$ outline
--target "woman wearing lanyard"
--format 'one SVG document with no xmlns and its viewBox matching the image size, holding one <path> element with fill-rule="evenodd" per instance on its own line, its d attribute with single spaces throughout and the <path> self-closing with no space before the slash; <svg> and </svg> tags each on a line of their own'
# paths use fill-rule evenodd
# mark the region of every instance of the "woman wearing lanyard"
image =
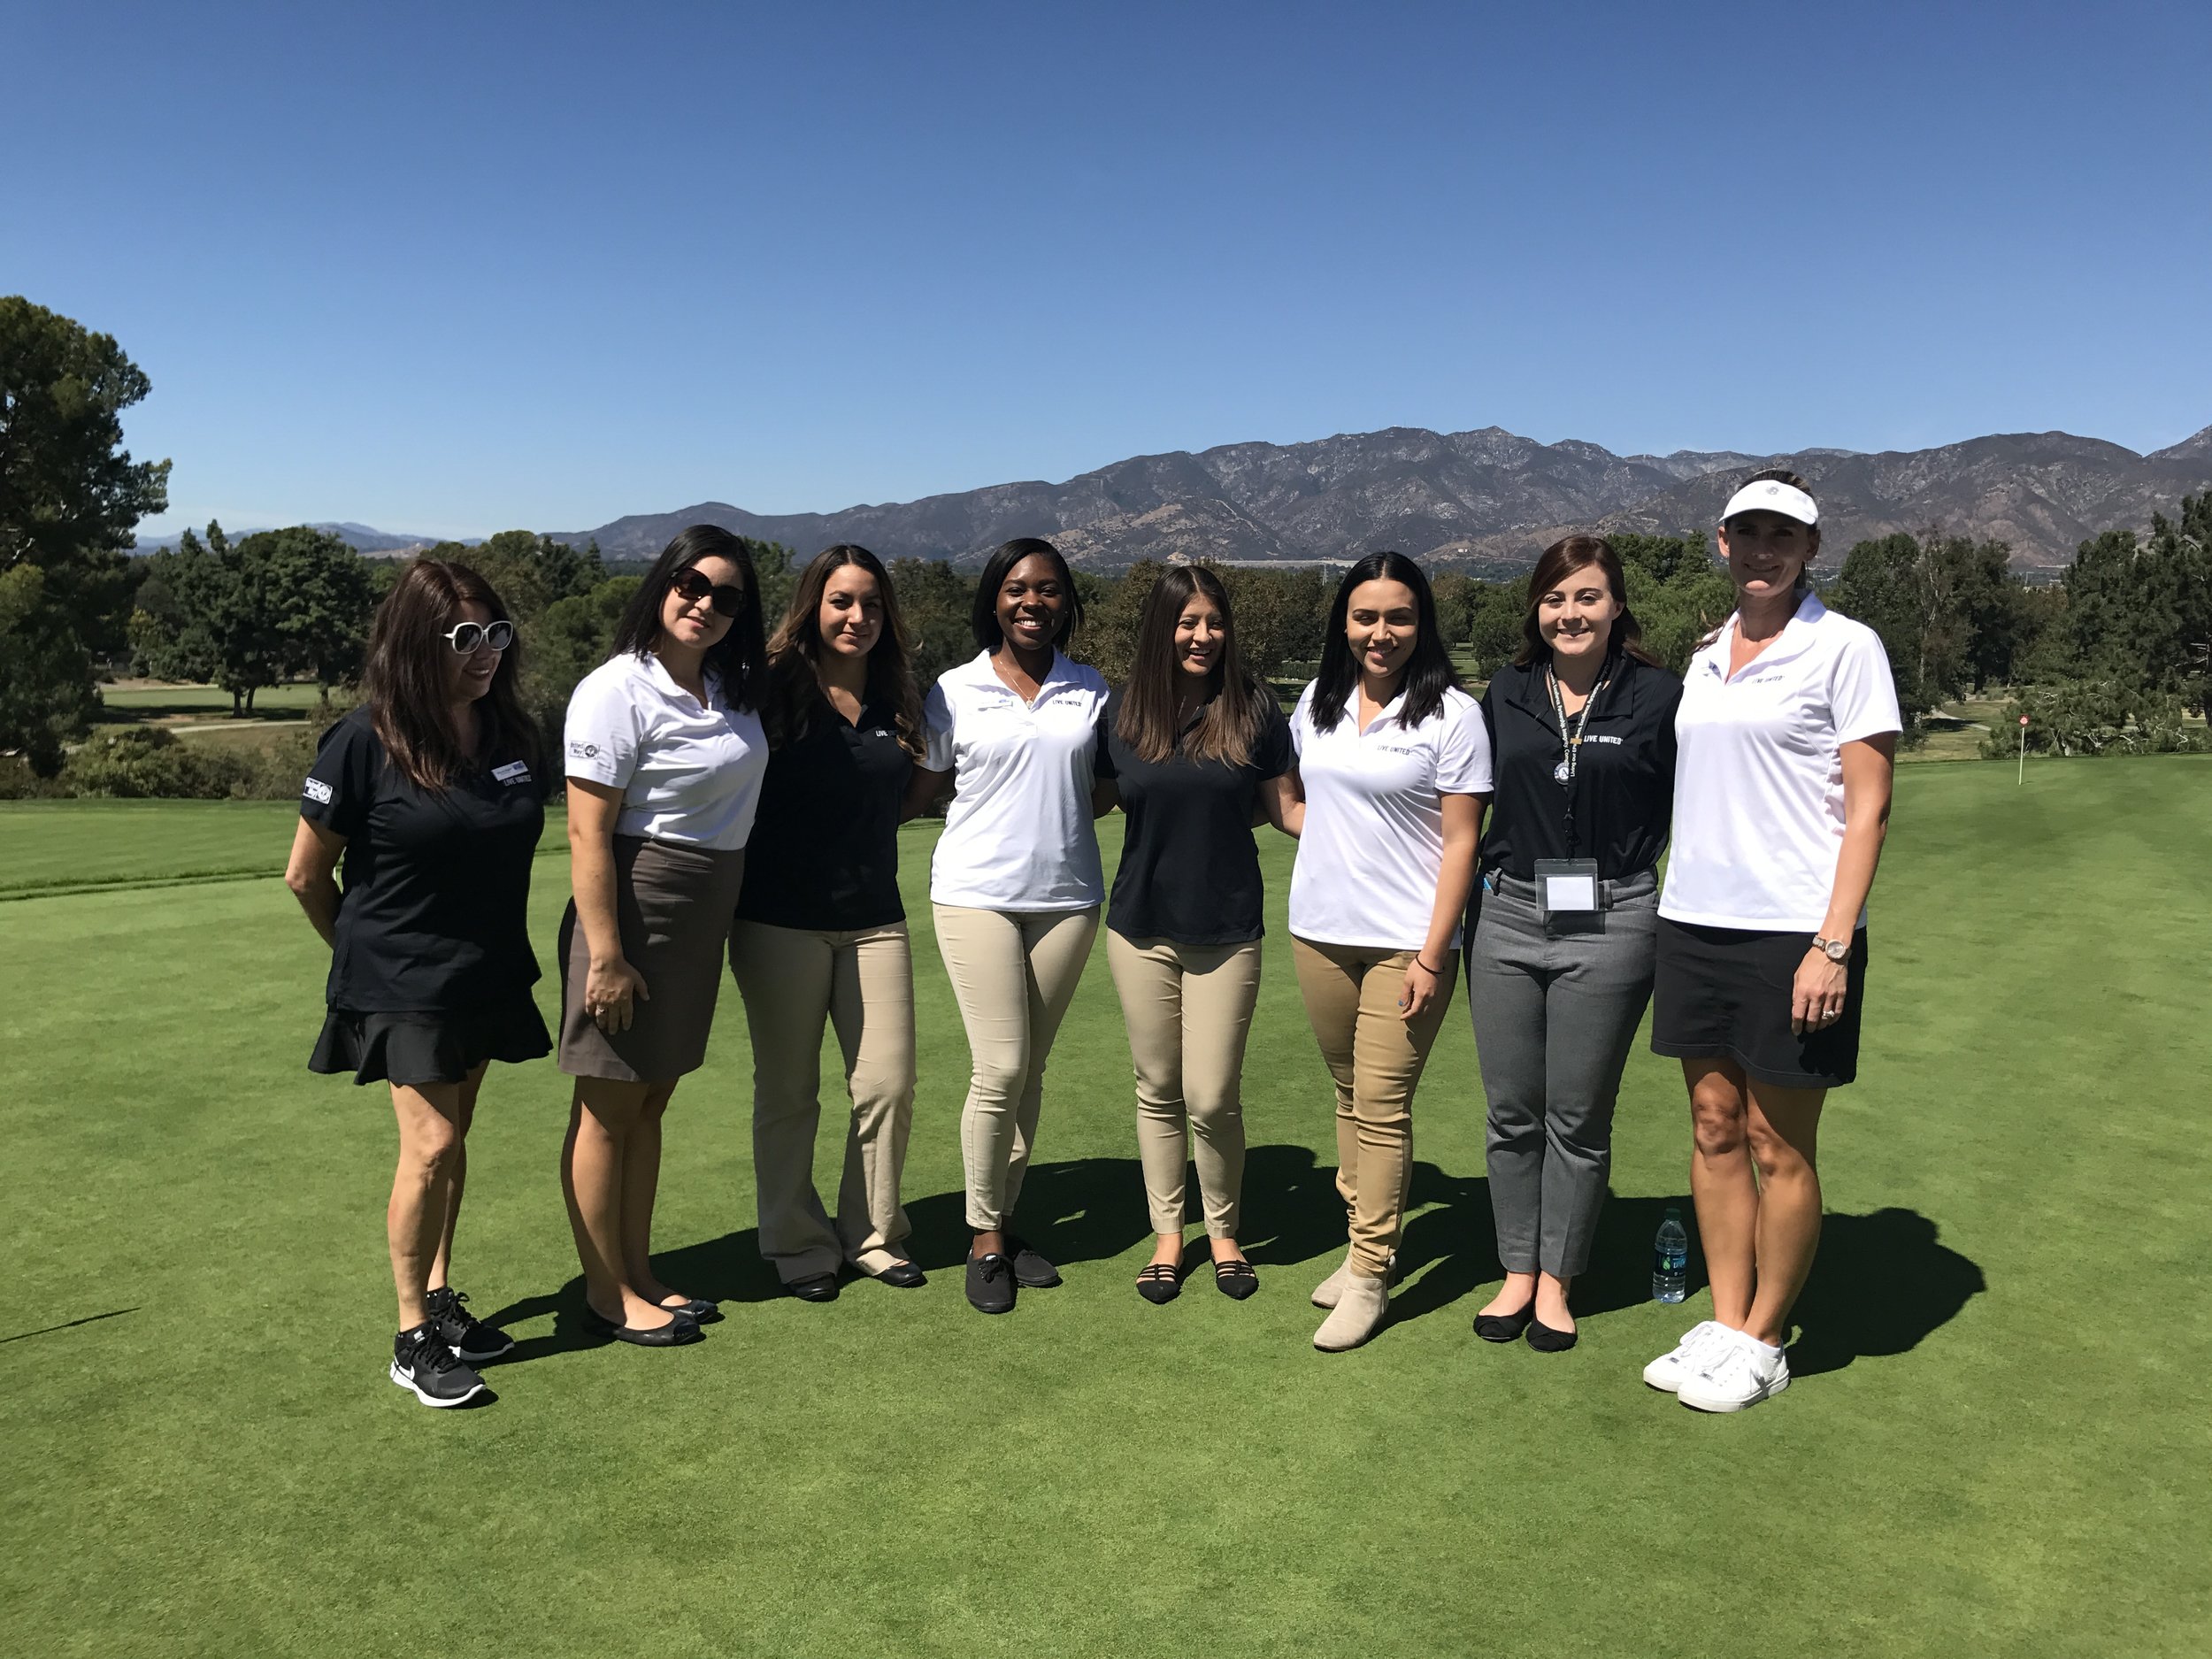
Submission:
<svg viewBox="0 0 2212 1659">
<path fill-rule="evenodd" d="M 680 1077 L 702 1064 L 717 1001 L 725 948 L 768 756 L 757 706 L 764 674 L 757 583 L 742 541 L 717 526 L 694 526 L 677 535 L 648 573 L 618 626 L 611 657 L 577 685 L 565 725 L 573 898 L 561 928 L 565 999 L 558 1063 L 576 1079 L 562 1175 L 592 1319 L 614 1337 L 646 1347 L 692 1342 L 716 1309 L 664 1286 L 653 1273 L 649 1242 L 661 1157 L 663 1117 Z"/>
<path fill-rule="evenodd" d="M 447 1277 L 466 1171 L 465 1141 L 488 1062 L 536 1059 L 552 1046 L 530 991 L 540 974 L 526 927 L 529 883 L 548 787 L 536 727 L 520 704 L 515 630 L 497 594 L 467 566 L 424 558 L 409 564 L 377 611 L 367 645 L 362 705 L 326 731 L 307 780 L 286 881 L 332 952 L 327 1015 L 309 1069 L 389 1084 L 401 1148 L 386 1221 L 400 1321 L 388 1376 L 428 1407 L 459 1407 L 484 1393 L 472 1365 L 505 1355 L 513 1339 L 472 1317 Z M 333 879 L 342 856 L 344 888 Z"/>
<path fill-rule="evenodd" d="M 915 758 L 923 748 L 921 702 L 910 664 L 910 646 L 886 570 L 868 549 L 841 543 L 819 554 L 801 576 L 784 619 L 768 643 L 769 686 L 764 720 L 772 747 L 728 953 L 743 996 L 754 1054 L 753 1133 L 760 1249 L 792 1294 L 808 1302 L 834 1299 L 844 1264 L 902 1289 L 925 1280 L 901 1246 L 911 1229 L 899 1198 L 916 1079 L 911 950 L 898 884 L 897 828 Z M 820 1112 L 820 1052 L 826 1023 L 836 1029 L 851 1103 L 834 1220 L 815 1188 L 812 1161 Z"/>
<path fill-rule="evenodd" d="M 1473 1322 L 1483 1339 L 1560 1352 L 1578 1340 L 1568 1302 L 1571 1281 L 1586 1268 L 1609 1170 L 1611 1120 L 1623 1071 L 1652 987 L 1657 900 L 1656 864 L 1667 840 L 1675 765 L 1674 723 L 1681 681 L 1642 654 L 1619 559 L 1603 539 L 1572 535 L 1546 549 L 1530 579 L 1521 653 L 1489 681 L 1481 704 L 1493 752 L 1497 792 L 1481 847 L 1482 890 L 1467 954 L 1469 1000 L 1488 1108 L 1487 1171 L 1504 1286 Z"/>
<path fill-rule="evenodd" d="M 1674 847 L 1661 902 L 1652 1048 L 1681 1059 L 1694 1112 L 1693 1192 L 1715 1313 L 1645 1370 L 1645 1381 L 1704 1411 L 1738 1411 L 1788 1386 L 1783 1348 L 1790 1310 L 1811 1267 L 1821 1225 L 1821 1193 L 1815 1165 L 1817 1125 L 1827 1089 L 1854 1080 L 1868 955 L 1863 914 L 1886 828 L 1900 712 L 1884 647 L 1866 626 L 1826 611 L 1805 574 L 1819 547 L 1816 506 L 1802 478 L 1779 470 L 1756 474 L 1726 504 L 1718 539 L 1738 592 L 1738 610 L 1689 664 L 1679 713 Z"/>
<path fill-rule="evenodd" d="M 1455 683 L 1426 579 L 1416 563 L 1395 553 L 1365 556 L 1343 578 L 1333 601 L 1317 676 L 1302 693 L 1291 720 L 1302 800 L 1286 814 L 1285 828 L 1301 838 L 1288 902 L 1294 959 L 1310 1020 L 1336 1087 L 1337 1184 L 1348 1209 L 1350 1245 L 1346 1263 L 1312 1294 L 1315 1304 L 1333 1310 L 1313 1337 L 1316 1348 L 1333 1352 L 1358 1346 L 1380 1327 L 1411 1174 L 1411 1099 L 1452 994 L 1461 920 L 1472 886 L 1482 809 L 1491 787 L 1490 750 L 1478 704 Z"/>
<path fill-rule="evenodd" d="M 1060 1277 L 1049 1260 L 1008 1231 L 1035 1140 L 1046 1062 L 1094 941 L 1104 888 L 1094 825 L 1095 727 L 1108 688 L 1095 670 L 1071 662 L 1059 648 L 1079 624 L 1082 611 L 1066 562 L 1048 541 L 1023 537 L 993 551 L 976 588 L 971 626 L 980 654 L 941 674 L 925 703 L 927 754 L 909 795 L 910 810 L 920 811 L 954 781 L 957 788 L 932 860 L 933 923 L 972 1050 L 972 1074 L 962 1120 L 967 1222 L 974 1235 L 966 1271 L 966 1295 L 979 1312 L 1003 1313 L 1014 1308 L 1017 1288 L 1057 1286 Z"/>
<path fill-rule="evenodd" d="M 1251 828 L 1262 812 L 1279 827 L 1291 801 L 1289 728 L 1271 692 L 1242 667 L 1227 593 L 1217 575 L 1201 566 L 1174 566 L 1159 576 L 1143 605 L 1129 682 L 1110 698 L 1099 725 L 1098 752 L 1128 823 L 1107 913 L 1109 960 L 1125 1015 L 1136 1073 L 1139 1149 L 1156 1248 L 1138 1279 L 1139 1294 L 1157 1305 L 1179 1294 L 1184 1242 L 1187 1142 L 1193 1138 L 1217 1288 L 1236 1300 L 1250 1296 L 1259 1282 L 1237 1242 L 1245 1141 L 1240 1108 L 1240 1070 L 1260 983 L 1263 886 Z"/>
</svg>

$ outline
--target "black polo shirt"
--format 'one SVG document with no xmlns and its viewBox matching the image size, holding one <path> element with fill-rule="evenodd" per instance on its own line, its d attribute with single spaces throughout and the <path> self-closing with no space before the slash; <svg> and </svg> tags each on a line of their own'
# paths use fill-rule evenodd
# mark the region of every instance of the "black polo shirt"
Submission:
<svg viewBox="0 0 2212 1659">
<path fill-rule="evenodd" d="M 347 837 L 327 998 L 330 1007 L 355 1012 L 449 1011 L 500 1002 L 526 991 L 540 976 L 527 933 L 526 915 L 533 858 L 541 833 L 550 776 L 519 758 L 466 773 L 443 790 L 425 791 L 391 766 L 365 706 L 351 712 L 326 731 L 303 789 L 302 817 Z"/>
<path fill-rule="evenodd" d="M 789 928 L 828 932 L 856 931 L 888 926 L 905 918 L 898 883 L 897 829 L 913 759 L 899 743 L 893 708 L 875 701 L 863 706 L 857 723 L 849 723 L 818 691 L 803 734 L 771 751 L 757 814 L 747 849 L 743 886 L 736 913 L 740 918 Z"/>
<path fill-rule="evenodd" d="M 1126 940 L 1161 938 L 1192 945 L 1249 942 L 1263 936 L 1263 886 L 1252 827 L 1260 784 L 1285 774 L 1294 762 L 1288 723 L 1271 702 L 1249 758 L 1241 765 L 1195 760 L 1179 751 L 1163 763 L 1146 762 L 1131 750 L 1116 729 L 1123 693 L 1114 692 L 1101 714 L 1096 749 L 1098 776 L 1116 779 L 1126 823 L 1122 853 L 1110 889 L 1107 925 Z"/>
<path fill-rule="evenodd" d="M 1570 843 L 1567 810 L 1571 794 L 1554 776 L 1564 751 L 1542 661 L 1527 667 L 1508 665 L 1490 680 L 1480 704 L 1492 744 L 1495 792 L 1480 848 L 1480 867 L 1532 881 L 1538 859 L 1595 858 L 1601 879 L 1619 879 L 1653 869 L 1665 847 L 1669 834 L 1676 757 L 1675 717 L 1683 682 L 1669 671 L 1622 654 L 1616 658 L 1586 726 L 1572 790 L 1573 838 Z"/>
</svg>

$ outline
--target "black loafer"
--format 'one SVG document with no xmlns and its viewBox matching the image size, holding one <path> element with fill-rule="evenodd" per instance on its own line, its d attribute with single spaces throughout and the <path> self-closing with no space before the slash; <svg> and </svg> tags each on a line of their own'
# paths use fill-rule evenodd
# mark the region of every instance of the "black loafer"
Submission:
<svg viewBox="0 0 2212 1659">
<path fill-rule="evenodd" d="M 1222 1294 L 1240 1301 L 1249 1297 L 1256 1292 L 1259 1283 L 1256 1271 L 1248 1260 L 1216 1261 L 1213 1265 L 1216 1286 Z"/>
<path fill-rule="evenodd" d="M 1006 1313 L 1015 1308 L 1016 1283 L 1012 1264 L 1005 1256 L 995 1252 L 971 1257 L 966 1264 L 966 1297 L 978 1310 L 988 1314 Z"/>
<path fill-rule="evenodd" d="M 923 1286 L 926 1282 L 926 1275 L 917 1264 L 909 1259 L 895 1263 L 872 1276 L 879 1282 L 898 1288 L 910 1288 Z"/>
<path fill-rule="evenodd" d="M 1026 1242 L 1010 1233 L 1006 1240 L 1015 1280 L 1024 1288 L 1041 1288 L 1058 1286 L 1063 1281 L 1056 1267 Z"/>
<path fill-rule="evenodd" d="M 1478 1314 L 1473 1320 L 1473 1331 L 1482 1340 L 1494 1343 L 1509 1343 L 1518 1340 L 1534 1320 L 1532 1298 L 1531 1303 L 1517 1313 L 1510 1315 Z"/>
<path fill-rule="evenodd" d="M 803 1277 L 786 1283 L 784 1288 L 795 1298 L 810 1302 L 825 1302 L 835 1300 L 839 1294 L 839 1279 L 833 1271 Z"/>
<path fill-rule="evenodd" d="M 1563 1331 L 1548 1326 L 1540 1320 L 1532 1318 L 1526 1334 L 1527 1346 L 1540 1352 L 1563 1352 L 1573 1348 L 1578 1340 L 1578 1331 Z"/>
<path fill-rule="evenodd" d="M 588 1321 L 595 1328 L 616 1340 L 641 1347 L 664 1348 L 687 1345 L 703 1340 L 696 1321 L 683 1314 L 677 1314 L 668 1325 L 657 1327 L 632 1327 L 616 1323 L 586 1303 L 585 1312 Z"/>
</svg>

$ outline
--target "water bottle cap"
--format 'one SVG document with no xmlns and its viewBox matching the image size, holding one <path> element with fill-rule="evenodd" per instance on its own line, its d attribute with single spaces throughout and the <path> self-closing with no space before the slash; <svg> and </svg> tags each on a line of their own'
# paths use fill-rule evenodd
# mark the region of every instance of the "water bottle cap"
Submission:
<svg viewBox="0 0 2212 1659">
<path fill-rule="evenodd" d="M 1679 1221 L 1681 1216 L 1681 1211 L 1678 1206 L 1667 1206 L 1664 1211 L 1664 1219 Z"/>
</svg>

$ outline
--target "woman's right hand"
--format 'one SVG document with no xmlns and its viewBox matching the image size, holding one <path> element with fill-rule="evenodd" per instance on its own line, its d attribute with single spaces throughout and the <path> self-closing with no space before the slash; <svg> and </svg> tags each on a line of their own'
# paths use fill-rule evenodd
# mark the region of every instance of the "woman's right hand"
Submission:
<svg viewBox="0 0 2212 1659">
<path fill-rule="evenodd" d="M 611 1033 L 627 1031 L 634 1018 L 634 999 L 649 1000 L 649 993 L 641 976 L 624 959 L 618 957 L 605 964 L 594 962 L 588 970 L 584 994 L 584 1008 L 602 1031 Z"/>
</svg>

